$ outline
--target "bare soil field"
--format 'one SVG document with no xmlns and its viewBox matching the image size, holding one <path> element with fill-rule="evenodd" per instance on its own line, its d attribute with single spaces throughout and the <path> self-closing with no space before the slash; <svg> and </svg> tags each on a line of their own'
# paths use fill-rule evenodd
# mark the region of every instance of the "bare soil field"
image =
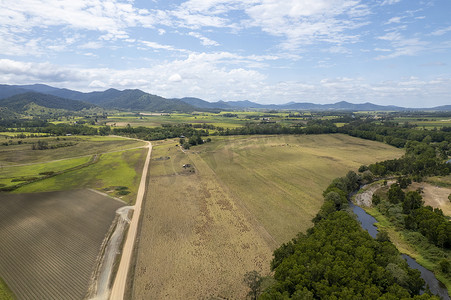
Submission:
<svg viewBox="0 0 451 300">
<path fill-rule="evenodd" d="M 243 282 L 244 273 L 255 270 L 262 275 L 268 275 L 272 251 L 282 243 L 292 238 L 300 231 L 304 231 L 311 226 L 311 220 L 322 204 L 322 192 L 333 178 L 344 175 L 351 169 L 357 169 L 360 165 L 403 155 L 401 150 L 383 144 L 342 135 L 322 135 L 318 136 L 269 136 L 215 137 L 213 142 L 194 147 L 184 153 L 177 145 L 177 141 L 154 144 L 150 169 L 150 179 L 147 196 L 144 204 L 131 299 L 244 299 L 248 291 Z"/>
<path fill-rule="evenodd" d="M 115 215 L 115 210 L 125 204 L 111 198 L 89 190 L 75 190 L 71 191 L 28 194 L 0 194 L 0 268 L 0 275 L 19 299 L 83 299 L 87 291 L 90 278 L 102 243 Z"/>
<path fill-rule="evenodd" d="M 436 186 L 428 183 L 423 182 L 421 183 L 413 183 L 408 189 L 415 190 L 421 187 L 423 191 L 422 196 L 426 206 L 428 205 L 434 208 L 440 208 L 444 214 L 451 217 L 451 201 L 447 198 L 451 193 L 451 188 L 443 187 Z"/>
</svg>

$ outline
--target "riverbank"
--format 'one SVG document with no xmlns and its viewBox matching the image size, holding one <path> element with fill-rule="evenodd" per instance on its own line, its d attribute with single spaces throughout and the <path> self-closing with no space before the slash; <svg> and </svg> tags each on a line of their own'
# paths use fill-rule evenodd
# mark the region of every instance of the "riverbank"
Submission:
<svg viewBox="0 0 451 300">
<path fill-rule="evenodd" d="M 357 193 L 353 200 L 358 203 L 365 212 L 375 218 L 377 222 L 373 225 L 376 225 L 379 231 L 386 231 L 391 241 L 401 253 L 405 254 L 416 260 L 420 265 L 434 273 L 437 279 L 446 286 L 449 295 L 451 290 L 451 278 L 440 271 L 439 262 L 445 257 L 451 257 L 451 251 L 437 247 L 428 242 L 426 238 L 419 233 L 408 230 L 402 229 L 394 225 L 387 216 L 383 215 L 376 207 L 372 206 L 371 201 L 360 201 L 356 198 L 368 200 L 377 190 L 376 186 L 379 185 L 379 189 L 383 187 L 381 184 L 375 183 L 363 188 Z"/>
</svg>

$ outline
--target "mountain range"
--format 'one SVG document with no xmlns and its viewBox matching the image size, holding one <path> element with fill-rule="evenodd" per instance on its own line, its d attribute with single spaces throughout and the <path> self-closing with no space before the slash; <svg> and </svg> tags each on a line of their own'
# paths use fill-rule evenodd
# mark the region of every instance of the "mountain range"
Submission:
<svg viewBox="0 0 451 300">
<path fill-rule="evenodd" d="M 167 112 L 175 111 L 186 112 L 220 110 L 250 110 L 254 109 L 267 110 L 315 110 L 366 111 L 410 111 L 415 110 L 444 111 L 451 111 L 451 105 L 419 109 L 407 108 L 395 106 L 383 106 L 370 103 L 354 104 L 344 101 L 331 104 L 323 104 L 290 102 L 285 104 L 274 104 L 266 105 L 248 101 L 225 101 L 209 102 L 202 99 L 190 97 L 170 99 L 147 93 L 137 89 L 130 89 L 121 91 L 116 89 L 110 89 L 100 92 L 93 92 L 85 93 L 73 90 L 57 88 L 41 84 L 31 85 L 0 85 L 0 106 L 12 111 L 19 112 L 28 104 L 32 103 L 44 107 L 65 109 L 74 111 L 98 106 L 103 108 L 136 111 L 144 111 Z"/>
</svg>

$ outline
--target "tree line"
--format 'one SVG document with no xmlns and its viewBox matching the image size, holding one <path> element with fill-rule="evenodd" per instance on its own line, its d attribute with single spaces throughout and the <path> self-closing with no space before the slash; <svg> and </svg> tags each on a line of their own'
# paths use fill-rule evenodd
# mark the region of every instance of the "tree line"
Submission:
<svg viewBox="0 0 451 300">
<path fill-rule="evenodd" d="M 271 263 L 271 269 L 274 273 L 275 283 L 267 289 L 260 295 L 259 299 L 436 299 L 440 299 L 427 292 L 420 296 L 420 292 L 424 287 L 424 281 L 420 276 L 420 272 L 409 268 L 397 249 L 383 234 L 374 239 L 361 227 L 357 220 L 346 211 L 348 204 L 347 197 L 349 193 L 359 188 L 362 178 L 354 172 L 350 172 L 344 177 L 335 179 L 323 193 L 324 203 L 317 215 L 313 220 L 314 226 L 308 230 L 306 234 L 300 233 L 291 241 L 283 245 L 274 251 L 274 257 Z"/>
</svg>

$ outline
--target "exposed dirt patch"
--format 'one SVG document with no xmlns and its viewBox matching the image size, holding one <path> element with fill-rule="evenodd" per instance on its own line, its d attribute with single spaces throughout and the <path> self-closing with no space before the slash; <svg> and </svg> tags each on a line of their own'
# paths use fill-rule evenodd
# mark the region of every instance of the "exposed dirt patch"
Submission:
<svg viewBox="0 0 451 300">
<path fill-rule="evenodd" d="M 423 191 L 422 195 L 426 205 L 436 208 L 440 208 L 445 215 L 451 216 L 451 203 L 448 197 L 451 193 L 451 188 L 447 188 L 435 186 L 428 183 L 421 182 L 423 183 L 412 183 L 408 190 L 415 190 L 421 188 Z"/>
</svg>

